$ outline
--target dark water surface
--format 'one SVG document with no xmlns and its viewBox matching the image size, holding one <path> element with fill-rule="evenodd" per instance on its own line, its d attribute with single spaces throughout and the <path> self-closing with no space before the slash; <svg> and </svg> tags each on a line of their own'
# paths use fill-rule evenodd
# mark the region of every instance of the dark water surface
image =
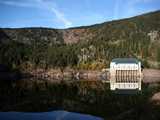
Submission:
<svg viewBox="0 0 160 120">
<path fill-rule="evenodd" d="M 3 120 L 103 120 L 102 118 L 89 115 L 82 114 L 78 113 L 69 112 L 65 111 L 52 111 L 48 112 L 36 112 L 38 113 L 32 112 L 0 112 L 0 119 Z"/>
<path fill-rule="evenodd" d="M 4 120 L 9 120 L 17 116 L 24 118 L 40 117 L 43 118 L 47 117 L 47 119 L 54 118 L 54 113 L 63 113 L 69 113 L 65 111 L 73 112 L 73 116 L 82 115 L 82 117 L 76 119 L 86 118 L 86 114 L 94 115 L 85 119 L 89 119 L 94 118 L 93 116 L 99 116 L 100 118 L 94 117 L 95 119 L 99 119 L 103 118 L 109 120 L 107 119 L 118 120 L 149 120 L 160 120 L 160 106 L 149 101 L 153 94 L 160 91 L 160 86 L 157 82 L 157 85 L 143 84 L 142 91 L 138 92 L 134 94 L 118 94 L 114 92 L 109 90 L 109 84 L 98 81 L 76 81 L 71 80 L 67 81 L 57 81 L 59 82 L 43 80 L 27 79 L 24 80 L 10 81 L 0 81 L 0 118 L 4 117 Z M 18 111 L 16 112 L 7 112 L 9 111 Z M 72 116 L 70 113 L 67 115 Z M 80 113 L 82 114 L 75 114 Z"/>
</svg>

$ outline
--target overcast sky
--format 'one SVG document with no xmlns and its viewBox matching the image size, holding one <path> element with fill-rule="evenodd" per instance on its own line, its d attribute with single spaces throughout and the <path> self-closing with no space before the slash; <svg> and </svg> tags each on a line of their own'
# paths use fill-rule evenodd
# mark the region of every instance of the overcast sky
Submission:
<svg viewBox="0 0 160 120">
<path fill-rule="evenodd" d="M 89 25 L 103 22 L 108 21 L 130 17 L 144 13 L 157 10 L 160 10 L 160 0 L 0 0 L 0 27 L 13 27 L 11 28 L 17 27 L 15 28 L 24 27 L 42 27 L 61 28 L 65 28 L 79 26 Z"/>
</svg>

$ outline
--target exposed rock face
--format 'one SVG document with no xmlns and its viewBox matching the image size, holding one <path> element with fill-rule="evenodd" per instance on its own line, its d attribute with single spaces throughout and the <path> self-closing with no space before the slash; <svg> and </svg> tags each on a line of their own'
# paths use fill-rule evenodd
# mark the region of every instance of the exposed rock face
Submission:
<svg viewBox="0 0 160 120">
<path fill-rule="evenodd" d="M 37 42 L 42 41 L 51 45 L 54 44 L 60 44 L 65 43 L 67 44 L 76 43 L 82 40 L 88 41 L 88 40 L 92 39 L 93 35 L 92 32 L 89 32 L 88 29 L 84 28 L 79 28 L 67 29 L 61 30 L 57 29 L 39 28 L 28 28 L 10 29 L 4 29 L 0 28 L 0 41 L 7 42 L 10 40 L 12 40 L 26 44 L 32 44 L 33 42 Z"/>
<path fill-rule="evenodd" d="M 151 42 L 160 41 L 160 31 L 154 30 L 152 31 L 151 31 L 147 34 L 150 38 Z"/>
<path fill-rule="evenodd" d="M 157 12 L 154 12 L 138 16 L 128 19 L 113 21 L 109 22 L 105 22 L 101 24 L 97 24 L 89 26 L 72 28 L 66 29 L 59 29 L 39 28 L 19 28 L 13 29 L 1 28 L 0 31 L 0 41 L 4 41 L 13 40 L 20 42 L 27 43 L 32 43 L 30 42 L 35 40 L 42 41 L 43 41 L 52 45 L 52 44 L 56 43 L 57 44 L 65 43 L 69 44 L 72 43 L 76 43 L 80 41 L 85 41 L 94 40 L 99 41 L 97 40 L 102 40 L 110 42 L 114 44 L 118 42 L 115 42 L 121 40 L 126 40 L 134 38 L 138 34 L 145 35 L 150 37 L 151 41 L 155 41 L 160 39 L 160 31 L 159 27 L 160 11 L 155 11 Z"/>
<path fill-rule="evenodd" d="M 155 83 L 160 81 L 160 70 L 152 69 L 145 69 L 143 70 L 143 74 L 144 78 L 143 76 L 143 82 L 146 83 Z"/>
<path fill-rule="evenodd" d="M 151 102 L 155 102 L 155 103 L 160 105 L 160 92 L 159 92 L 157 93 L 156 93 L 152 96 L 151 101 Z"/>
<path fill-rule="evenodd" d="M 38 69 L 36 70 L 31 72 L 30 74 L 36 79 L 42 79 L 54 81 L 57 80 L 107 80 L 109 76 L 108 71 L 106 72 L 101 71 L 85 70 L 78 70 L 68 69 L 64 69 L 63 72 L 58 69 L 52 69 L 45 71 L 42 69 Z"/>
<path fill-rule="evenodd" d="M 81 28 L 77 28 L 75 29 L 70 29 L 64 30 L 62 31 L 63 35 L 64 42 L 68 44 L 77 43 L 82 40 L 88 41 L 88 40 L 92 39 L 93 35 L 92 33 L 88 31 L 88 29 Z"/>
<path fill-rule="evenodd" d="M 10 40 L 14 40 L 14 41 L 26 44 L 32 44 L 36 42 L 44 42 L 50 45 L 55 44 L 61 44 L 63 43 L 63 39 L 61 33 L 62 32 L 58 32 L 60 31 L 55 29 L 41 28 L 25 28 L 9 29 L 8 28 L 6 29 L 0 28 L 0 41 L 7 42 Z"/>
</svg>

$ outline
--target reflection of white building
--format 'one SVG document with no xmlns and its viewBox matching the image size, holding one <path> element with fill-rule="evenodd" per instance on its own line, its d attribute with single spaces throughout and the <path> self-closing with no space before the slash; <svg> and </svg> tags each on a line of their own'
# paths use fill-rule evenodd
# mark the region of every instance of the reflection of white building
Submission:
<svg viewBox="0 0 160 120">
<path fill-rule="evenodd" d="M 113 59 L 110 64 L 110 89 L 113 90 L 120 89 L 124 90 L 128 90 L 128 89 L 132 90 L 136 89 L 141 90 L 141 62 L 134 58 L 115 58 L 117 59 Z"/>
</svg>

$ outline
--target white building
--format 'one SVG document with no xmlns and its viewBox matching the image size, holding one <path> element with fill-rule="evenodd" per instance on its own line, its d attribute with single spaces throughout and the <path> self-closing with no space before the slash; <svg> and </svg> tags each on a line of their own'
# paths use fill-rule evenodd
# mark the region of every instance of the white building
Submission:
<svg viewBox="0 0 160 120">
<path fill-rule="evenodd" d="M 110 89 L 113 90 L 119 89 L 124 90 L 129 90 L 127 89 L 134 90 L 136 89 L 141 90 L 141 62 L 134 58 L 115 58 L 117 59 L 113 59 L 110 64 Z"/>
</svg>

